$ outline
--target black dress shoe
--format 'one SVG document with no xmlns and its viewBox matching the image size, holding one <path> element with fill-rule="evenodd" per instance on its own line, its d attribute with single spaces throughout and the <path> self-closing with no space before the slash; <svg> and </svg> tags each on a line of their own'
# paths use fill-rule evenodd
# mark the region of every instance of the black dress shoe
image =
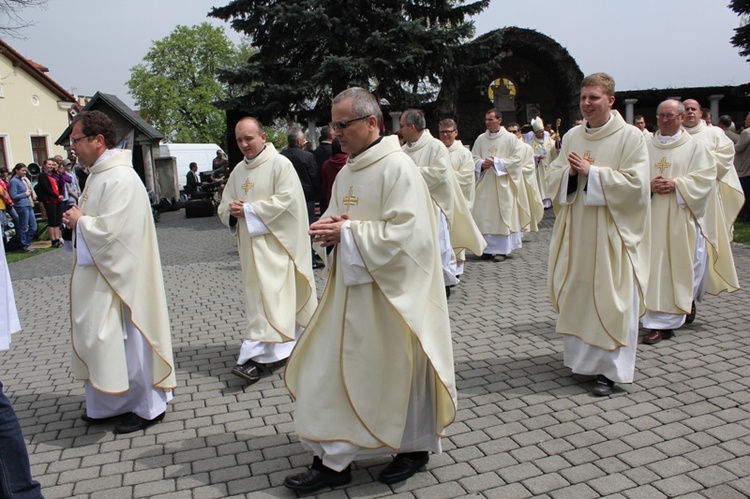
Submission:
<svg viewBox="0 0 750 499">
<path fill-rule="evenodd" d="M 146 429 L 151 426 L 158 423 L 164 419 L 166 413 L 162 413 L 151 420 L 148 420 L 134 414 L 130 414 L 130 416 L 114 427 L 114 432 L 118 434 L 124 434 Z"/>
<path fill-rule="evenodd" d="M 85 412 L 81 415 L 80 419 L 84 422 L 90 425 L 98 425 L 110 423 L 114 423 L 118 422 L 132 414 L 130 412 L 122 414 L 104 418 L 95 418 L 89 417 Z"/>
<path fill-rule="evenodd" d="M 412 476 L 429 462 L 429 456 L 428 452 L 413 452 L 408 453 L 397 454 L 393 461 L 382 471 L 379 477 L 379 481 L 386 484 L 390 484 L 406 480 Z"/>
<path fill-rule="evenodd" d="M 659 343 L 663 339 L 667 339 L 672 338 L 673 334 L 673 330 L 651 330 L 650 332 L 643 336 L 642 342 L 645 344 L 652 345 Z"/>
<path fill-rule="evenodd" d="M 613 392 L 614 382 L 606 377 L 602 375 L 598 375 L 596 381 L 592 390 L 592 394 L 596 396 L 610 396 Z"/>
<path fill-rule="evenodd" d="M 316 457 L 311 467 L 303 473 L 287 476 L 284 481 L 284 485 L 289 489 L 304 493 L 312 492 L 324 487 L 328 486 L 332 487 L 344 485 L 351 481 L 351 468 L 349 467 L 339 473 L 323 465 L 319 458 Z"/>
<path fill-rule="evenodd" d="M 689 324 L 693 323 L 696 317 L 696 306 L 695 301 L 693 301 L 691 307 L 691 312 L 686 317 L 686 321 L 684 323 Z"/>
<path fill-rule="evenodd" d="M 252 360 L 249 360 L 245 363 L 234 367 L 231 371 L 231 373 L 246 380 L 251 383 L 253 383 L 259 380 L 262 373 L 266 371 L 266 367 Z"/>
</svg>

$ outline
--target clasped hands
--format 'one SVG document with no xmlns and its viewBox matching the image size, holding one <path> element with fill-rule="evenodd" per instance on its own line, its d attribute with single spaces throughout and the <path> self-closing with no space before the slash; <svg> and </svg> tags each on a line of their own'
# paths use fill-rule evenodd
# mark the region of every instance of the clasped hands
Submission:
<svg viewBox="0 0 750 499">
<path fill-rule="evenodd" d="M 591 165 L 589 161 L 575 152 L 571 152 L 568 157 L 568 161 L 571 168 L 569 174 L 571 176 L 575 176 L 579 173 L 584 176 L 588 176 L 590 169 Z"/>
<path fill-rule="evenodd" d="M 349 214 L 342 214 L 341 216 L 331 215 L 333 216 L 313 222 L 310 227 L 309 233 L 313 238 L 313 242 L 319 243 L 324 247 L 332 246 L 339 243 L 341 238 L 341 227 L 349 218 Z"/>
<path fill-rule="evenodd" d="M 673 179 L 660 175 L 651 180 L 651 192 L 659 194 L 668 194 L 675 191 L 675 184 Z"/>
<path fill-rule="evenodd" d="M 83 214 L 77 205 L 72 205 L 71 208 L 66 211 L 62 214 L 62 222 L 69 228 L 75 230 L 78 220 Z"/>
</svg>

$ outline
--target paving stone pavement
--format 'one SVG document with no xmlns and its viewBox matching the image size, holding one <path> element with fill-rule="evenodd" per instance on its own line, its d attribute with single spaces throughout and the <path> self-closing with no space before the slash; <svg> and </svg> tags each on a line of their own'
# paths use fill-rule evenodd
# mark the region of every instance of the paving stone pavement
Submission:
<svg viewBox="0 0 750 499">
<path fill-rule="evenodd" d="M 388 459 L 369 459 L 356 462 L 351 485 L 317 494 L 327 498 L 390 496 L 409 498 L 477 497 L 498 498 L 658 498 L 671 497 L 740 498 L 750 496 L 750 295 L 745 291 L 708 298 L 699 307 L 696 321 L 657 346 L 640 345 L 634 384 L 619 387 L 612 397 L 596 398 L 589 394 L 593 379 L 572 374 L 562 364 L 561 341 L 553 332 L 555 320 L 546 289 L 547 254 L 552 222 L 549 212 L 539 232 L 528 236 L 523 248 L 502 264 L 470 259 L 463 280 L 450 297 L 459 403 L 458 419 L 448 430 L 443 453 L 432 457 L 426 471 L 390 487 L 374 480 Z M 72 257 L 58 250 L 10 265 L 23 331 L 14 336 L 10 351 L 1 352 L 0 377 L 23 426 L 34 474 L 47 498 L 146 498 L 296 497 L 282 485 L 285 475 L 302 470 L 312 461 L 293 431 L 292 404 L 279 370 L 251 387 L 230 373 L 242 340 L 243 313 L 241 280 L 234 240 L 215 218 L 186 220 L 182 211 L 164 214 L 157 227 L 171 318 L 178 387 L 163 423 L 131 435 L 114 435 L 110 426 L 87 427 L 79 418 L 84 408 L 83 384 L 73 380 L 70 372 L 69 279 Z M 732 245 L 743 288 L 750 286 L 750 247 Z M 320 293 L 324 271 L 315 271 Z"/>
</svg>

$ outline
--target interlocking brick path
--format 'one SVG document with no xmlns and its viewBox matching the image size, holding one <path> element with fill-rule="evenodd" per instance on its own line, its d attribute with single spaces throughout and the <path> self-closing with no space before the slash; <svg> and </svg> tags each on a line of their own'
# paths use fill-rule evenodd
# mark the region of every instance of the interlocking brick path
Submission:
<svg viewBox="0 0 750 499">
<path fill-rule="evenodd" d="M 555 320 L 546 289 L 547 252 L 552 223 L 549 211 L 539 233 L 528 235 L 523 248 L 502 264 L 470 259 L 463 280 L 450 297 L 459 401 L 458 417 L 443 442 L 444 453 L 431 458 L 426 471 L 392 487 L 374 481 L 388 459 L 367 459 L 355 463 L 352 483 L 344 488 L 322 490 L 320 498 L 389 496 L 427 498 L 455 497 L 642 498 L 684 497 L 735 498 L 750 497 L 750 295 L 745 291 L 708 298 L 699 306 L 696 322 L 657 346 L 640 345 L 634 384 L 619 386 L 613 397 L 597 398 L 590 395 L 591 378 L 573 375 L 562 365 L 561 340 L 553 333 Z M 302 470 L 312 461 L 293 431 L 291 399 L 284 386 L 281 369 L 250 387 L 230 373 L 242 340 L 243 314 L 241 277 L 234 240 L 215 218 L 186 220 L 183 211 L 163 214 L 157 227 L 170 312 L 179 386 L 164 422 L 139 433 L 115 436 L 109 426 L 88 427 L 78 419 L 84 408 L 83 386 L 70 375 L 70 334 L 68 296 L 71 256 L 58 250 L 10 265 L 23 331 L 14 336 L 11 350 L 1 353 L 0 377 L 21 421 L 35 477 L 42 483 L 45 498 L 157 498 L 296 497 L 282 486 L 285 475 Z M 742 286 L 749 287 L 750 247 L 732 245 Z M 315 271 L 320 293 L 323 271 Z"/>
</svg>

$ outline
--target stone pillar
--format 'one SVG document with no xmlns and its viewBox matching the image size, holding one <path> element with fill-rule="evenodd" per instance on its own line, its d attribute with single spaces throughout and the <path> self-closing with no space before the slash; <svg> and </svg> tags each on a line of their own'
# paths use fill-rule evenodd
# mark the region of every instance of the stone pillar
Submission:
<svg viewBox="0 0 750 499">
<path fill-rule="evenodd" d="M 634 99 L 625 99 L 624 102 L 626 106 L 625 115 L 626 113 L 625 120 L 628 123 L 633 124 L 634 118 L 634 105 L 639 99 Z"/>
<path fill-rule="evenodd" d="M 307 129 L 308 141 L 311 145 L 313 149 L 317 148 L 318 144 L 318 140 L 315 120 L 309 118 L 307 124 Z"/>
<path fill-rule="evenodd" d="M 719 101 L 725 96 L 722 94 L 718 94 L 709 96 L 710 104 L 710 109 L 712 116 L 712 124 L 717 124 L 719 115 Z"/>
<path fill-rule="evenodd" d="M 400 126 L 400 117 L 402 113 L 403 112 L 397 111 L 393 111 L 389 113 L 389 114 L 392 120 L 392 132 L 395 133 L 399 130 Z"/>
</svg>

